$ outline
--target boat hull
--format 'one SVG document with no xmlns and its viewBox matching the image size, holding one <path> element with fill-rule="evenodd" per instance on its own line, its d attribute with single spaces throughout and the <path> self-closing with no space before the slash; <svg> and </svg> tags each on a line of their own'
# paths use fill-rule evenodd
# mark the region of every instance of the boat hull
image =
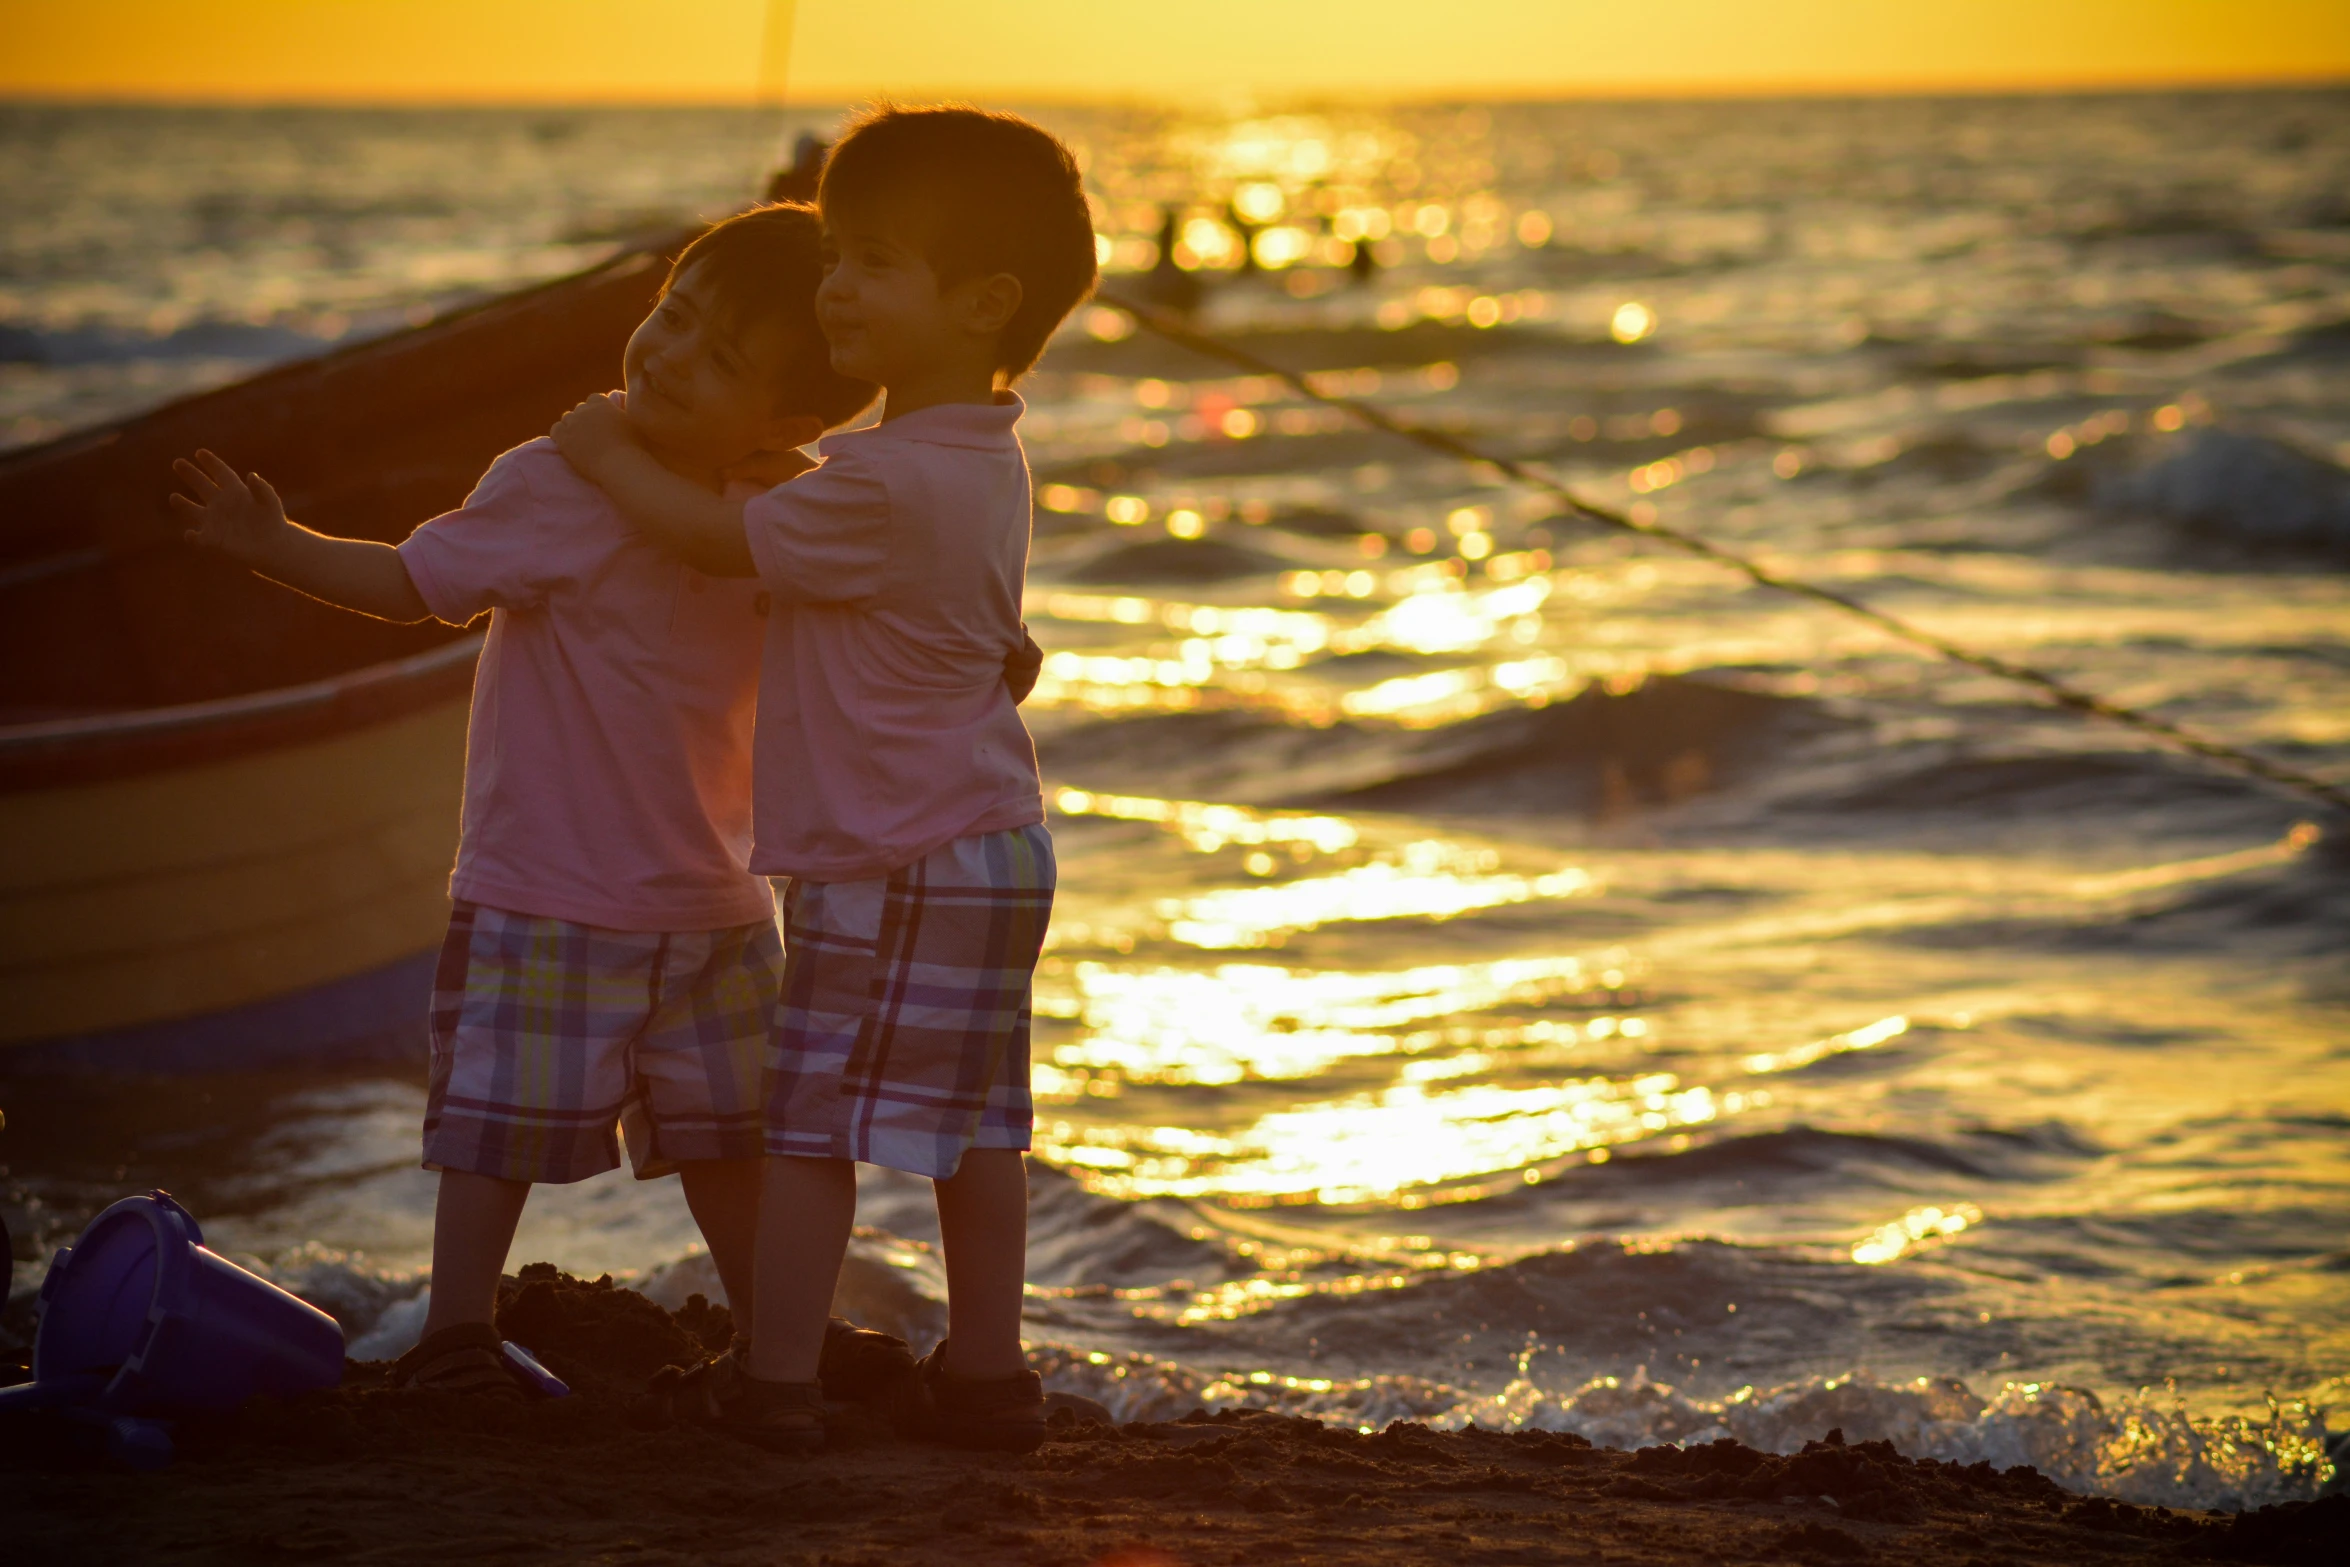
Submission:
<svg viewBox="0 0 2350 1567">
<path fill-rule="evenodd" d="M 115 1029 L 0 1047 L 0 1069 L 36 1072 L 94 1070 L 172 1074 L 248 1071 L 287 1067 L 419 1065 L 427 1054 L 429 1003 L 437 951 L 412 953 L 368 971 L 216 1012 Z"/>
<path fill-rule="evenodd" d="M 0 977 L 12 1003 L 0 1015 L 0 1047 L 47 1043 L 40 1055 L 80 1054 L 107 1061 L 111 1045 L 152 1057 L 173 1024 L 214 1045 L 224 1066 L 284 1053 L 284 1042 L 239 1044 L 238 1015 L 300 997 L 278 1024 L 305 1018 L 318 1027 L 317 1048 L 397 1030 L 402 1020 L 374 1015 L 376 1006 L 437 943 L 448 913 L 447 880 L 457 834 L 471 670 L 480 642 L 472 637 L 442 650 L 318 685 L 116 721 L 13 731 L 0 746 L 0 773 L 19 785 L 0 794 Z M 322 1017 L 332 987 L 353 985 L 344 1016 Z M 104 765 L 112 777 L 73 776 Z"/>
<path fill-rule="evenodd" d="M 339 536 L 398 542 L 419 522 L 459 503 L 497 453 L 541 433 L 577 399 L 611 384 L 626 339 L 657 293 L 680 233 L 595 268 L 385 339 L 357 345 L 0 459 L 0 998 L 0 1068 L 43 1061 L 185 1070 L 418 1054 L 457 840 L 468 703 L 481 635 L 436 623 L 401 626 L 336 611 L 187 545 L 168 505 L 171 460 L 204 445 L 271 478 L 299 519 Z"/>
</svg>

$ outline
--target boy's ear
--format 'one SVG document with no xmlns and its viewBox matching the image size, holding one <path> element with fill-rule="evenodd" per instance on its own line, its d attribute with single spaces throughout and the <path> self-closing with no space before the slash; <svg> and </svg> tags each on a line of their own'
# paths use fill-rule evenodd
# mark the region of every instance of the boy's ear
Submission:
<svg viewBox="0 0 2350 1567">
<path fill-rule="evenodd" d="M 826 429 L 821 417 L 811 414 L 782 415 L 770 423 L 768 435 L 760 442 L 763 451 L 782 452 L 805 446 L 821 437 Z"/>
<path fill-rule="evenodd" d="M 990 335 L 1004 331 L 1024 300 L 1024 289 L 1019 277 L 1009 273 L 997 273 L 971 281 L 964 311 L 965 325 L 974 332 Z"/>
</svg>

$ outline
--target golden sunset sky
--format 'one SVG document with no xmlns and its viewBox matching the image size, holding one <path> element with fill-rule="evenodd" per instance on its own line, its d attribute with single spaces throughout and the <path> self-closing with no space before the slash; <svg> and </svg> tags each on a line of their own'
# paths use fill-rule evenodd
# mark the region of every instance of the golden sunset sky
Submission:
<svg viewBox="0 0 2350 1567">
<path fill-rule="evenodd" d="M 1370 96 L 1525 96 L 1577 93 L 1860 91 L 2350 80 L 2350 0 L 1470 0 L 783 0 L 386 0 L 0 0 L 0 94 L 186 100 L 742 102 L 784 80 L 791 100 L 834 104 L 881 92 L 1010 100 Z"/>
</svg>

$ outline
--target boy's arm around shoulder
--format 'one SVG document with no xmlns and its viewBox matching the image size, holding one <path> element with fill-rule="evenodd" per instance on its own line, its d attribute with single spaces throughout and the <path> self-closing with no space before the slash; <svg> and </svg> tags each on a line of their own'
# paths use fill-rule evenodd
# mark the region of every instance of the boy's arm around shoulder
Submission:
<svg viewBox="0 0 2350 1567">
<path fill-rule="evenodd" d="M 553 427 L 552 436 L 564 457 L 581 475 L 602 489 L 626 520 L 659 547 L 707 576 L 752 577 L 759 573 L 745 539 L 744 498 L 739 494 L 717 494 L 667 468 L 632 438 L 619 405 L 608 395 L 598 394 L 577 406 Z M 765 485 L 779 483 L 814 466 L 795 451 L 765 453 L 727 475 Z"/>
<path fill-rule="evenodd" d="M 743 505 L 744 539 L 762 582 L 781 599 L 808 604 L 855 605 L 883 596 L 890 578 L 893 546 L 891 492 L 881 466 L 870 451 L 853 448 L 831 452 L 822 464 L 806 474 L 749 498 Z"/>
<path fill-rule="evenodd" d="M 387 544 L 322 535 L 289 520 L 275 489 L 257 473 L 242 476 L 209 450 L 198 450 L 194 460 L 175 460 L 174 473 L 191 494 L 173 493 L 172 508 L 187 524 L 188 541 L 229 554 L 261 575 L 311 597 L 364 615 L 405 624 L 433 618 L 397 549 Z"/>
</svg>

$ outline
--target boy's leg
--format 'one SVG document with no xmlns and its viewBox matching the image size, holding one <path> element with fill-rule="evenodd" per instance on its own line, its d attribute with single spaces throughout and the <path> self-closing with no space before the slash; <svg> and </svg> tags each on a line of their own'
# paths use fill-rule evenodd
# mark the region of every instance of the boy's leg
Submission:
<svg viewBox="0 0 2350 1567">
<path fill-rule="evenodd" d="M 496 1290 L 531 1183 L 454 1170 L 442 1170 L 436 1206 L 430 1292 L 423 1338 L 460 1323 L 493 1323 Z"/>
<path fill-rule="evenodd" d="M 684 1160 L 678 1167 L 686 1202 L 705 1240 L 727 1296 L 728 1306 L 742 1335 L 748 1335 L 754 1319 L 755 1283 L 754 1277 L 763 1159 L 751 1157 Z"/>
<path fill-rule="evenodd" d="M 1017 1149 L 974 1147 L 965 1152 L 955 1176 L 935 1183 L 949 1292 L 949 1329 L 945 1370 L 953 1377 L 978 1380 L 1002 1379 L 1027 1369 L 1019 1333 L 1025 1269 L 1025 1235 L 1028 1193 L 1023 1154 Z"/>
<path fill-rule="evenodd" d="M 625 1041 L 641 1026 L 641 1013 L 601 998 L 643 994 L 654 953 L 643 938 L 459 901 L 437 965 L 431 1016 L 431 1058 L 422 1152 L 425 1165 L 440 1172 L 426 1338 L 453 1326 L 492 1324 L 497 1286 L 532 1182 L 574 1182 L 617 1166 L 620 1153 L 613 1129 L 627 1090 Z"/>
<path fill-rule="evenodd" d="M 750 1374 L 761 1381 L 806 1383 L 817 1380 L 830 1306 L 853 1225 L 856 1195 L 855 1166 L 849 1160 L 773 1155 L 764 1161 L 754 1285 L 755 1318 L 751 1337 Z"/>
<path fill-rule="evenodd" d="M 951 1332 L 936 1369 L 967 1383 L 997 1383 L 1029 1376 L 1019 1338 L 1024 1275 L 1027 1191 L 1023 1157 L 1032 1135 L 1029 1065 L 1031 980 L 1049 919 L 1055 875 L 1049 835 L 1042 824 L 956 840 L 885 878 L 859 883 L 793 885 L 787 911 L 790 961 L 770 1077 L 769 1152 L 825 1149 L 933 1178 L 945 1248 Z"/>
<path fill-rule="evenodd" d="M 629 1052 L 635 1090 L 622 1116 L 629 1155 L 640 1179 L 674 1170 L 722 1281 L 739 1337 L 750 1335 L 755 1315 L 755 1256 L 762 1173 L 761 1095 L 768 1035 L 782 979 L 783 952 L 774 920 L 751 925 L 661 936 L 655 1006 Z"/>
</svg>

